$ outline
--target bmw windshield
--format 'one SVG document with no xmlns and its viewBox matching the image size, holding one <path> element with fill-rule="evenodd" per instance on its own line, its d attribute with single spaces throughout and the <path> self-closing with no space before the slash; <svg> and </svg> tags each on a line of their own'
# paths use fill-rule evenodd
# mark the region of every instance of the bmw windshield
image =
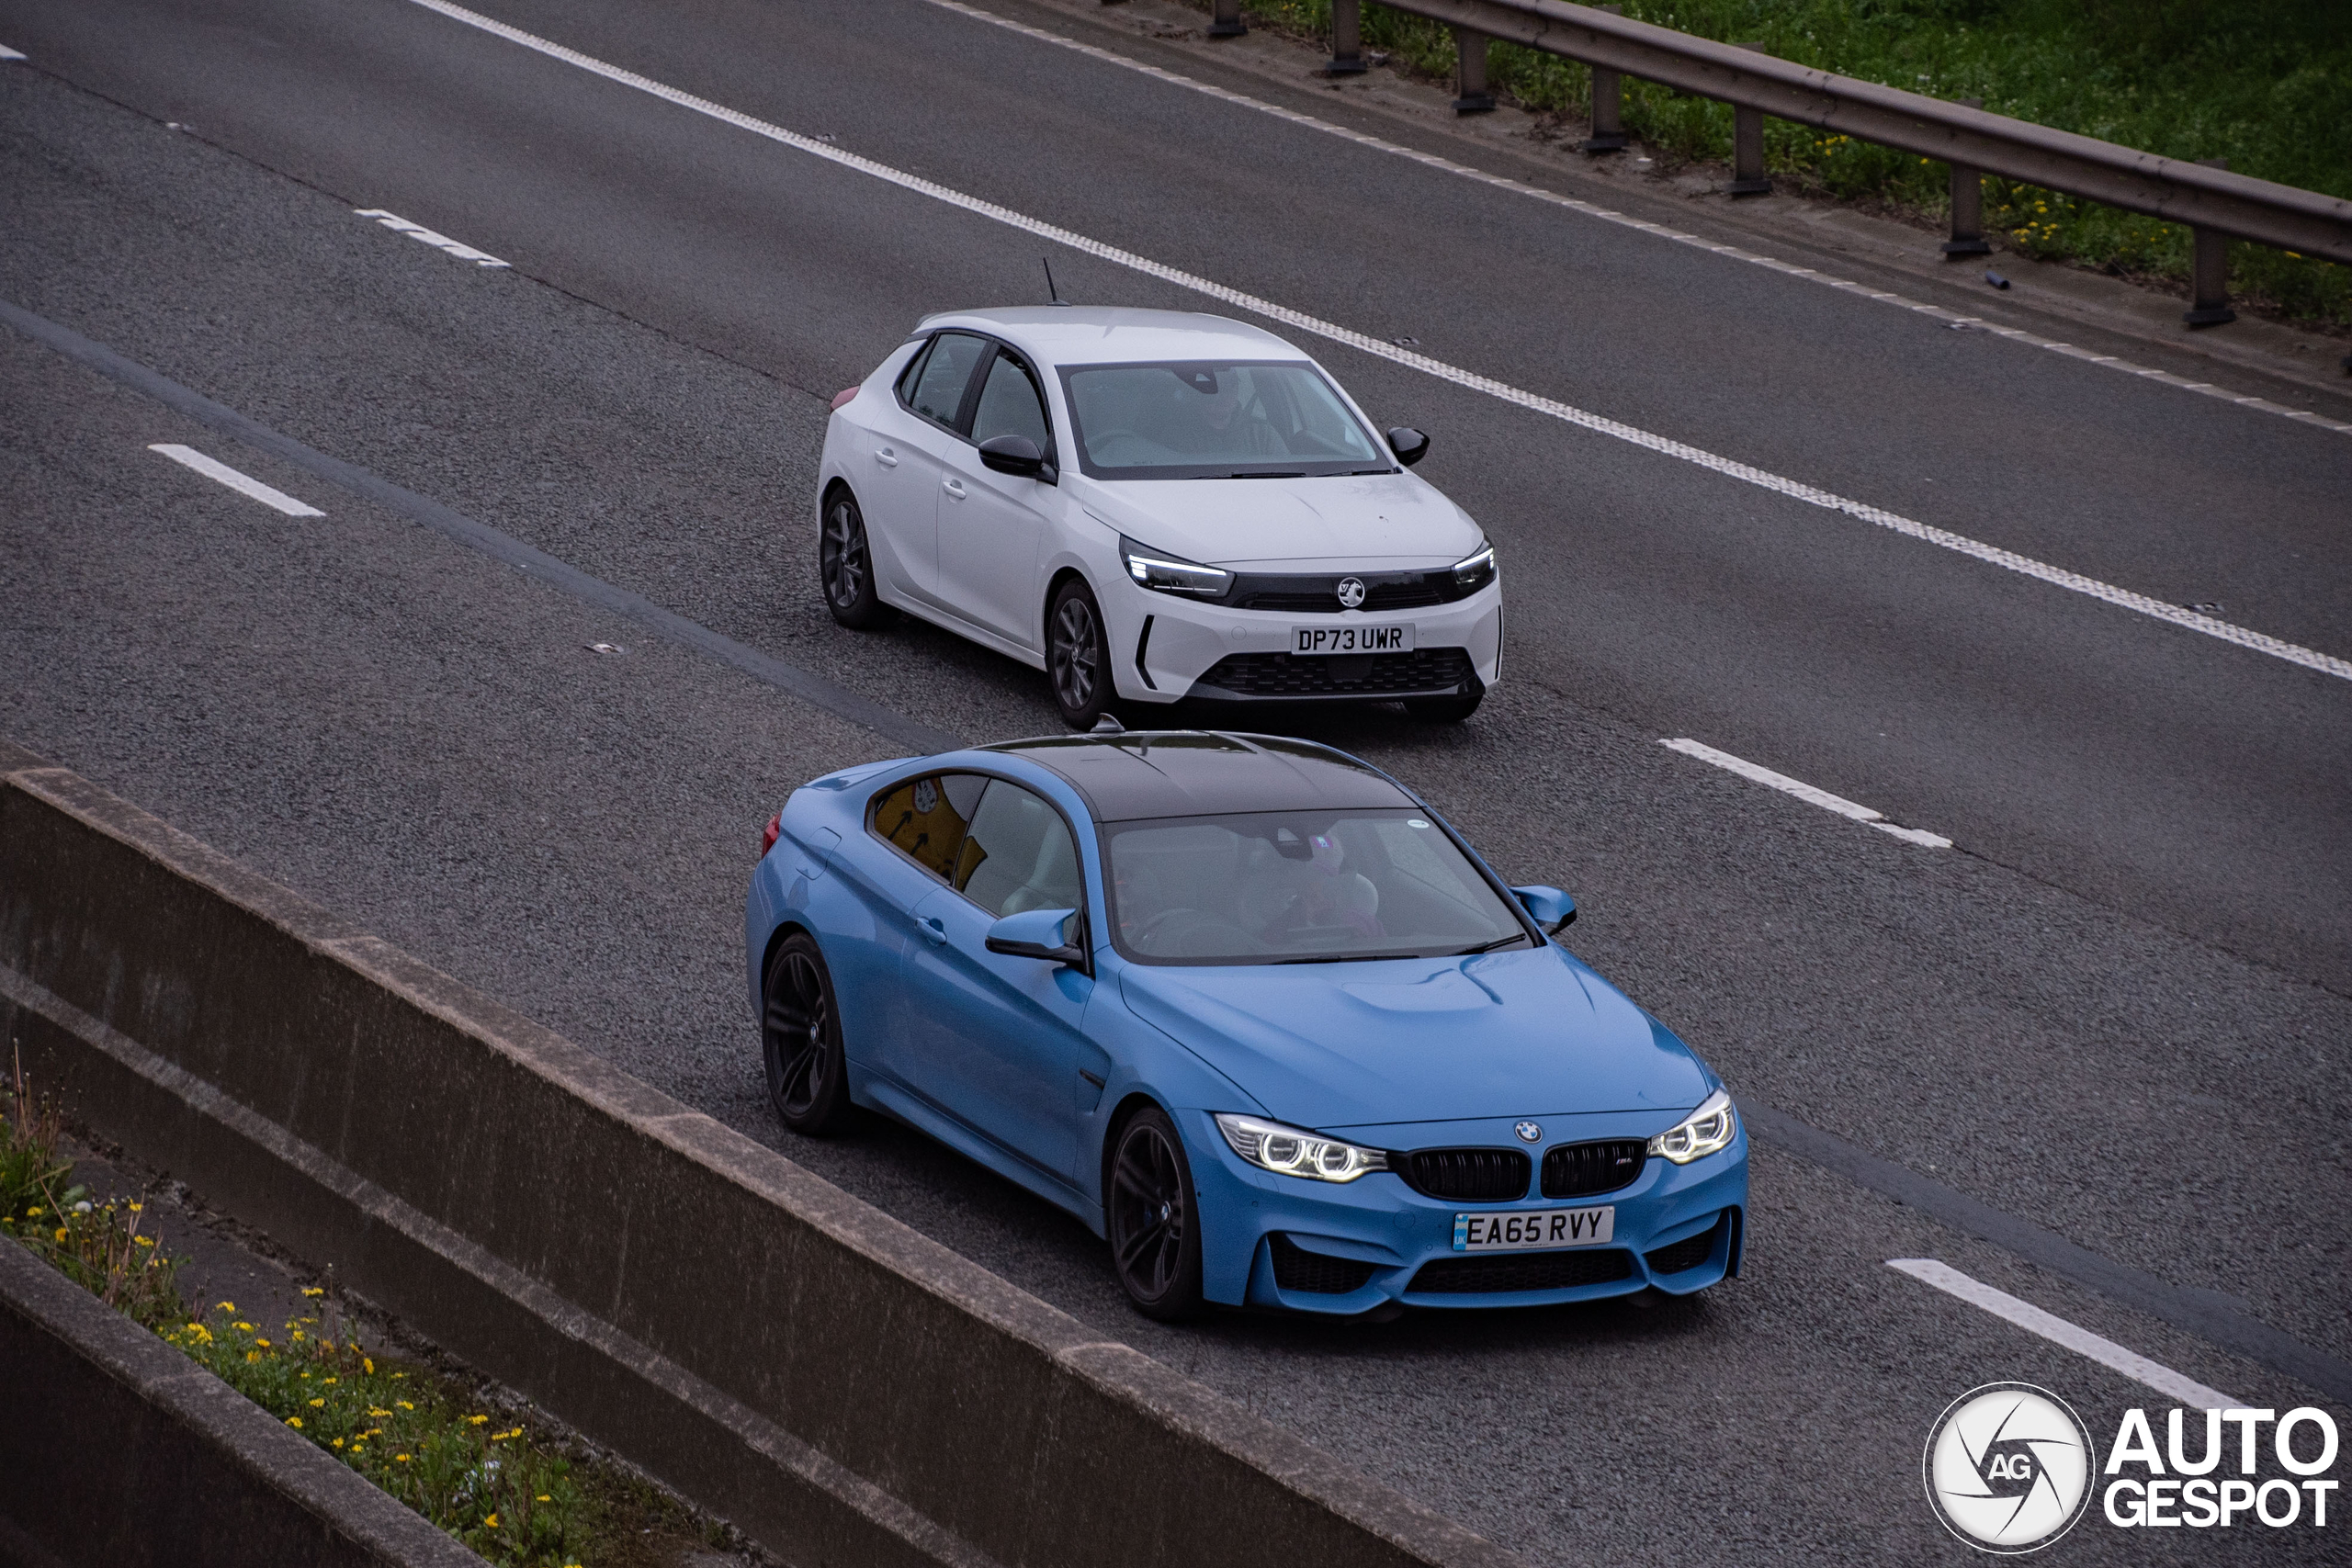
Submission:
<svg viewBox="0 0 2352 1568">
<path fill-rule="evenodd" d="M 1147 963 L 1191 964 L 1295 963 L 1453 955 L 1533 945 L 1524 922 L 1444 830 L 1423 814 L 1398 809 L 1238 814 L 1109 824 L 1105 832 L 1117 944 L 1128 956 Z"/>
<path fill-rule="evenodd" d="M 1062 374 L 1083 471 L 1100 479 L 1239 479 L 1393 472 L 1395 461 L 1362 425 L 1328 380 L 1310 364 L 1182 363 L 1067 367 Z"/>
</svg>

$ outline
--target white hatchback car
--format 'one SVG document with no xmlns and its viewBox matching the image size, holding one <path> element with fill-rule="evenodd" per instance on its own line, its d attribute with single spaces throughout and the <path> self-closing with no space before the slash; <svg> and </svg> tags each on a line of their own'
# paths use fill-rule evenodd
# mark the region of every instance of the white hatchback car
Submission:
<svg viewBox="0 0 2352 1568">
<path fill-rule="evenodd" d="M 1371 421 L 1309 355 L 1262 330 L 1227 319 L 1171 311 L 1046 305 L 932 316 L 863 383 L 835 398 L 820 474 L 820 578 L 832 616 L 847 627 L 876 627 L 901 609 L 1047 672 L 1066 721 L 1088 728 L 1115 703 L 1396 701 L 1425 720 L 1465 719 L 1498 678 L 1503 620 L 1494 550 L 1466 513 L 1407 468 L 1427 451 L 1427 437 L 1403 427 L 1376 437 Z"/>
</svg>

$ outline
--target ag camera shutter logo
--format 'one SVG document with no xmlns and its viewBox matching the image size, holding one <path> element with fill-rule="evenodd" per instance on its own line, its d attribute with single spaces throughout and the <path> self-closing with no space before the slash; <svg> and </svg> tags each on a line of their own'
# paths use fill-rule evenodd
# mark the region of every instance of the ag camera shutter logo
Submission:
<svg viewBox="0 0 2352 1568">
<path fill-rule="evenodd" d="M 1931 1427 L 1922 1461 L 1927 1495 L 1939 1519 L 1962 1540 L 1989 1553 L 2013 1555 L 2036 1551 L 2063 1537 L 2087 1511 L 2093 1460 L 2087 1428 L 2062 1399 L 2034 1385 L 2005 1382 L 1974 1388 L 1953 1402 Z"/>
</svg>

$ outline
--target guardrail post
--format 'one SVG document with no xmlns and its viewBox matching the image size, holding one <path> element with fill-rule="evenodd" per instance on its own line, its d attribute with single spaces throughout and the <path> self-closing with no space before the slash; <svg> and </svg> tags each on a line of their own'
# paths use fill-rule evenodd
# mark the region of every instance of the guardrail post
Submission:
<svg viewBox="0 0 2352 1568">
<path fill-rule="evenodd" d="M 1730 196 L 1742 197 L 1771 193 L 1772 186 L 1764 170 L 1763 115 L 1760 109 L 1735 104 L 1734 177 L 1727 188 Z M 1733 47 L 1762 52 L 1762 42 L 1740 42 Z"/>
<path fill-rule="evenodd" d="M 1488 36 L 1458 26 L 1453 29 L 1457 56 L 1456 82 L 1457 96 L 1451 107 L 1458 116 L 1488 112 L 1496 107 L 1487 81 Z"/>
<path fill-rule="evenodd" d="M 1210 39 L 1242 36 L 1248 30 L 1240 14 L 1240 0 L 1215 0 L 1210 25 L 1205 32 Z"/>
<path fill-rule="evenodd" d="M 1593 65 L 1590 69 L 1591 84 L 1591 133 L 1578 149 L 1590 155 L 1624 150 L 1628 143 L 1622 127 L 1622 78 L 1620 73 Z M 1623 15 L 1623 4 L 1613 3 L 1593 7 L 1613 15 Z"/>
<path fill-rule="evenodd" d="M 1941 245 L 1941 253 L 1948 258 L 1990 254 L 1991 247 L 1982 234 L 1983 176 L 1981 170 L 1955 163 L 1949 166 L 1951 220 L 1951 238 Z M 1954 101 L 1964 107 L 1982 108 L 1984 101 L 1981 97 L 1963 97 Z"/>
<path fill-rule="evenodd" d="M 1332 17 L 1331 57 L 1322 72 L 1327 77 L 1363 73 L 1367 68 L 1361 46 L 1360 0 L 1331 0 Z"/>
<path fill-rule="evenodd" d="M 2193 226 L 2192 231 L 2192 298 L 2190 309 L 2184 312 L 2183 321 L 2192 326 L 2223 325 L 2237 319 L 2227 299 L 2227 234 L 2206 226 Z M 2203 165 L 2225 170 L 2229 164 L 2226 157 L 2197 161 Z"/>
</svg>

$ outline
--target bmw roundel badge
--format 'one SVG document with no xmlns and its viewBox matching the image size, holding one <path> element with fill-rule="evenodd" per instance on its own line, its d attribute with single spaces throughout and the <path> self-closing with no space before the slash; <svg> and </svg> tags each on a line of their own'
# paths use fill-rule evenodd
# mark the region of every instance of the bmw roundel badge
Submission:
<svg viewBox="0 0 2352 1568">
<path fill-rule="evenodd" d="M 1343 608 L 1353 609 L 1361 607 L 1368 595 L 1366 586 L 1360 578 L 1350 576 L 1340 580 L 1336 586 L 1336 595 Z"/>
<path fill-rule="evenodd" d="M 1542 1130 L 1539 1124 L 1530 1121 L 1522 1121 L 1516 1123 L 1514 1130 L 1517 1136 L 1524 1143 L 1534 1144 L 1540 1141 L 1542 1136 Z"/>
</svg>

